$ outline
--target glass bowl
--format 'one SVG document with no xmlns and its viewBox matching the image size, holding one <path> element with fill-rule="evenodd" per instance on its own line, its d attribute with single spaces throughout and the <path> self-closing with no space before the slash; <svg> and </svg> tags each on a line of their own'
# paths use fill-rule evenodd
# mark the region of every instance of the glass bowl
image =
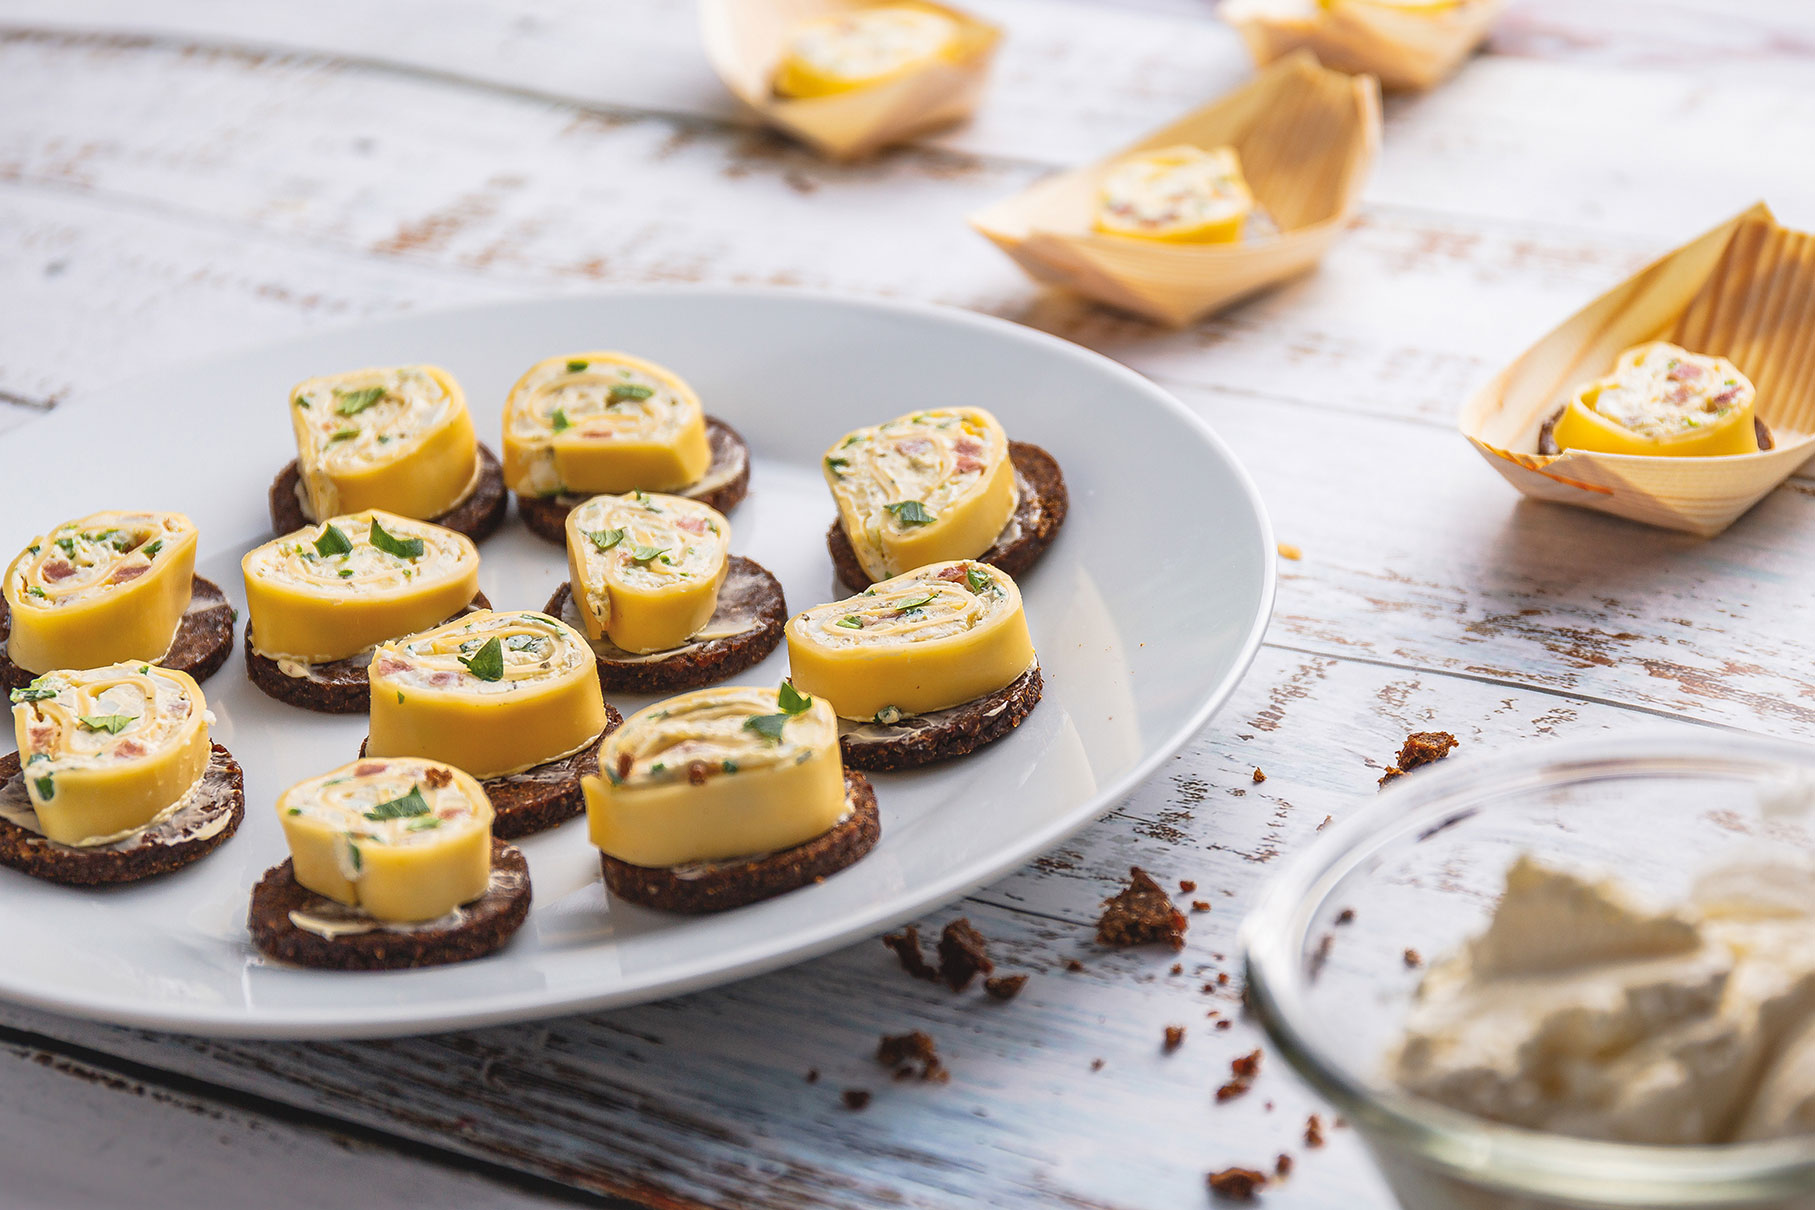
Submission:
<svg viewBox="0 0 1815 1210">
<path fill-rule="evenodd" d="M 1659 903 L 1681 902 L 1698 873 L 1730 861 L 1815 845 L 1815 748 L 1710 730 L 1544 744 L 1485 759 L 1455 757 L 1401 779 L 1354 816 L 1331 828 L 1271 884 L 1241 929 L 1250 1003 L 1280 1054 L 1357 1128 L 1400 1201 L 1411 1210 L 1506 1210 L 1513 1207 L 1815 1207 L 1815 1138 L 1714 1146 L 1650 1146 L 1576 1139 L 1488 1122 L 1404 1093 L 1387 1080 L 1384 1059 L 1403 1027 L 1426 960 L 1449 955 L 1486 926 L 1510 864 L 1525 852 L 1605 873 Z"/>
</svg>

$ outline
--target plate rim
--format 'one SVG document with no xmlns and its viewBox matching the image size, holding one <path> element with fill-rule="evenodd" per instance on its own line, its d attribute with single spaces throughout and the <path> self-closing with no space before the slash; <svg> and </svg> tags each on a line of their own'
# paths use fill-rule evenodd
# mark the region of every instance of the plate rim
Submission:
<svg viewBox="0 0 1815 1210">
<path fill-rule="evenodd" d="M 1158 740 L 1150 753 L 1070 811 L 1002 848 L 929 882 L 879 912 L 797 929 L 734 962 L 701 960 L 657 978 L 636 980 L 610 991 L 573 995 L 500 995 L 443 1002 L 431 1007 L 401 1004 L 362 1009 L 368 1016 L 352 1021 L 314 1007 L 295 1014 L 262 1008 L 253 1014 L 198 1004 L 181 1013 L 19 988 L 0 969 L 0 1001 L 98 1023 L 222 1039 L 306 1040 L 404 1037 L 600 1011 L 668 999 L 795 965 L 901 924 L 931 909 L 962 899 L 1113 812 L 1141 784 L 1206 726 L 1243 682 L 1261 648 L 1277 600 L 1277 546 L 1270 515 L 1248 469 L 1214 428 L 1167 389 L 1121 362 L 1070 340 L 1011 320 L 942 303 L 864 296 L 831 289 L 766 285 L 722 286 L 653 283 L 602 287 L 571 293 L 533 293 L 453 306 L 427 306 L 373 320 L 349 320 L 277 340 L 236 345 L 204 356 L 181 359 L 72 396 L 51 413 L 83 408 L 90 397 L 129 393 L 183 370 L 315 342 L 345 333 L 446 317 L 640 296 L 801 300 L 975 328 L 1001 339 L 1043 347 L 1059 355 L 1095 364 L 1183 424 L 1222 458 L 1256 522 L 1262 550 L 1259 602 L 1227 675 L 1180 724 Z M 36 427 L 28 422 L 0 436 L 0 449 Z M 385 972 L 372 977 L 407 975 L 412 972 Z"/>
</svg>

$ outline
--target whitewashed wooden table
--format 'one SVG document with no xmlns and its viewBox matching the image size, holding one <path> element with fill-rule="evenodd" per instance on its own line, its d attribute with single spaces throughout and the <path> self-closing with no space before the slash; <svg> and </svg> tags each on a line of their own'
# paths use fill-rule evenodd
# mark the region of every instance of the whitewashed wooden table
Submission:
<svg viewBox="0 0 1815 1210">
<path fill-rule="evenodd" d="M 1283 540 L 1294 544 L 1268 643 L 1242 691 L 1211 727 L 1110 817 L 1007 879 L 921 922 L 924 932 L 968 914 L 1029 989 L 1007 1006 L 908 979 L 875 941 L 767 977 L 633 1010 L 401 1041 L 321 1045 L 216 1042 L 122 1030 L 0 1006 L 0 1199 L 9 1207 L 619 1204 L 671 1207 L 1202 1207 L 1206 1170 L 1293 1155 L 1293 1177 L 1264 1196 L 1275 1207 L 1384 1207 L 1390 1202 L 1349 1131 L 1312 1152 L 1300 1135 L 1317 1102 L 1272 1059 L 1250 1095 L 1215 1105 L 1230 1060 L 1262 1042 L 1250 1024 L 1211 1028 L 1240 1011 L 1233 929 L 1272 864 L 1373 794 L 1380 768 L 1409 729 L 1447 728 L 1471 751 L 1620 729 L 1722 727 L 1815 738 L 1815 477 L 1795 478 L 1716 542 L 1518 500 L 1452 430 L 1465 391 L 1559 318 L 1654 255 L 1763 197 L 1793 226 L 1815 225 L 1815 10 L 1797 0 L 1516 0 L 1484 56 L 1434 96 L 1388 101 L 1384 151 L 1356 225 L 1319 273 L 1178 334 L 1037 291 L 962 222 L 967 211 L 1119 143 L 1235 85 L 1249 67 L 1202 0 L 970 0 L 1011 31 L 986 110 L 972 126 L 864 165 L 837 168 L 742 124 L 703 60 L 684 0 L 0 1 L 0 425 L 23 426 L 64 398 L 147 369 L 298 332 L 461 302 L 650 282 L 792 284 L 959 304 L 1042 327 L 1117 357 L 1173 389 L 1229 439 L 1259 480 Z M 1102 953 L 1091 942 L 1095 907 L 1135 862 L 1168 879 L 1194 879 L 1214 910 L 1194 919 L 1180 977 L 1167 953 Z M 893 1084 L 871 1058 L 879 1034 L 929 1031 L 952 1069 L 949 1085 Z M 1732 171 L 1704 180 L 1681 167 L 1716 146 Z M 840 1106 L 846 1087 L 875 1092 L 863 1113 Z M 1189 1027 L 1182 1049 L 1161 1054 L 1165 1025 Z"/>
</svg>

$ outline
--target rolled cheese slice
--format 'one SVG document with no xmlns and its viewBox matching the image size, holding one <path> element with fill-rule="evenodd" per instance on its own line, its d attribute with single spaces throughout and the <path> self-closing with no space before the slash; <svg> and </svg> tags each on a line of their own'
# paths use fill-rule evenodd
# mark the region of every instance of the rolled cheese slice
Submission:
<svg viewBox="0 0 1815 1210">
<path fill-rule="evenodd" d="M 277 812 L 291 855 L 295 880 L 302 886 L 333 901 L 359 908 L 377 920 L 400 923 L 434 920 L 485 894 L 490 882 L 493 809 L 483 788 L 468 774 L 449 764 L 412 758 L 363 759 L 290 787 L 278 799 Z"/>
<path fill-rule="evenodd" d="M 9 566 L 3 591 L 12 616 L 7 653 L 14 663 L 34 673 L 66 668 L 92 668 L 127 660 L 156 661 L 167 652 L 191 599 L 197 530 L 184 514 L 155 512 L 101 512 L 67 523 L 33 541 Z"/>
<path fill-rule="evenodd" d="M 1008 575 L 984 564 L 947 560 L 886 580 L 853 597 L 812 608 L 790 619 L 785 631 L 793 683 L 801 690 L 830 703 L 840 717 L 866 721 L 890 721 L 899 715 L 928 713 L 982 697 L 1012 683 L 1034 663 L 1034 651 L 1018 587 Z"/>
<path fill-rule="evenodd" d="M 615 646 L 638 654 L 678 647 L 703 628 L 713 615 L 727 567 L 730 526 L 723 514 L 705 504 L 681 497 L 640 493 L 595 497 L 569 512 L 566 528 L 572 595 L 589 639 L 608 637 Z"/>
<path fill-rule="evenodd" d="M 607 720 L 594 654 L 582 635 L 546 613 L 474 611 L 427 631 L 378 645 L 370 665 L 371 713 L 367 754 L 374 757 L 411 756 L 453 764 L 482 780 L 517 772 L 576 753 L 597 738 Z"/>
<path fill-rule="evenodd" d="M 504 414 L 504 477 L 509 489 L 530 496 L 616 494 L 634 490 L 671 491 L 697 483 L 712 463 L 702 408 L 697 396 L 681 378 L 659 365 L 620 353 L 593 352 L 546 359 L 528 370 L 509 393 Z"/>
<path fill-rule="evenodd" d="M 1243 176 L 1238 153 L 1229 146 L 1209 150 L 1183 145 L 1133 154 L 1112 165 L 1102 183 L 1095 223 L 1098 232 L 1151 240 L 1184 243 L 1228 243 L 1240 240 L 1245 221 L 1254 210 L 1254 199 Z"/>
<path fill-rule="evenodd" d="M 1715 456 L 1759 452 L 1754 420 L 1756 391 L 1752 383 L 1728 359 L 1694 353 L 1662 340 L 1630 348 L 1619 356 L 1612 374 L 1579 387 L 1554 426 L 1553 437 L 1559 449 L 1577 449 L 1616 454 L 1684 456 Z"/>
<path fill-rule="evenodd" d="M 109 844 L 149 825 L 178 805 L 207 769 L 211 750 L 206 702 L 200 689 L 188 674 L 146 663 L 124 662 L 87 670 L 58 670 L 39 677 L 26 688 L 12 691 L 15 732 L 26 789 L 45 837 L 65 845 Z"/>
<path fill-rule="evenodd" d="M 780 690 L 743 686 L 714 687 L 683 694 L 635 713 L 600 745 L 599 774 L 583 779 L 591 841 L 607 855 L 637 866 L 656 867 L 754 856 L 792 847 L 827 832 L 848 813 L 835 714 L 826 702 L 801 697 L 785 686 Z"/>
<path fill-rule="evenodd" d="M 863 9 L 802 21 L 793 31 L 773 79 L 774 92 L 785 97 L 805 98 L 827 96 L 882 84 L 952 57 L 960 45 L 961 29 L 956 19 L 933 8 L 910 3 L 886 3 Z"/>
<path fill-rule="evenodd" d="M 821 465 L 845 531 L 865 572 L 878 581 L 931 562 L 978 557 L 993 544 L 1016 509 L 1017 495 L 1007 436 L 994 416 L 982 408 L 961 407 L 918 412 L 847 434 L 828 450 Z"/>
<path fill-rule="evenodd" d="M 478 594 L 478 552 L 466 536 L 436 525 L 377 510 L 339 516 L 255 548 L 242 561 L 254 650 L 270 658 L 317 663 L 348 658 L 384 640 L 426 629 L 461 611 Z"/>
<path fill-rule="evenodd" d="M 306 380 L 291 392 L 291 412 L 308 515 L 315 520 L 377 508 L 415 519 L 431 519 L 449 511 L 474 490 L 480 473 L 476 437 L 461 387 L 452 375 L 439 367 L 423 365 L 367 369 Z"/>
</svg>

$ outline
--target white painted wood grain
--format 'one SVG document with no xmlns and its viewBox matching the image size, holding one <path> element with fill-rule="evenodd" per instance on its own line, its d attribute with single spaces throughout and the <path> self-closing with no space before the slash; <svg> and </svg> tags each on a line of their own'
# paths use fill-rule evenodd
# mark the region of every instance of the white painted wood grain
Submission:
<svg viewBox="0 0 1815 1210">
<path fill-rule="evenodd" d="M 457 2 L 331 0 L 305 7 L 182 0 L 128 8 L 101 0 L 0 0 L 0 165 L 0 397 L 49 402 L 132 371 L 314 327 L 453 302 L 650 281 L 789 283 L 952 302 L 1014 317 L 1105 350 L 1173 386 L 1238 448 L 1303 562 L 1286 564 L 1270 647 L 1225 715 L 1113 817 L 964 904 L 1010 966 L 1037 974 L 1024 999 L 1004 1007 L 906 980 L 873 942 L 770 977 L 628 1012 L 419 1040 L 312 1048 L 170 1039 L 0 1010 L 9 1023 L 580 1186 L 676 1205 L 1201 1207 L 1205 1169 L 1295 1153 L 1297 1175 L 1267 1200 L 1282 1208 L 1386 1205 L 1352 1138 L 1309 1154 L 1296 1141 L 1311 1100 L 1274 1062 L 1249 1098 L 1216 1108 L 1209 1093 L 1257 1036 L 1244 1024 L 1217 1034 L 1204 1011 L 1233 1012 L 1234 989 L 1198 990 L 1230 965 L 1234 923 L 1275 860 L 1360 802 L 1406 730 L 1436 725 L 1464 736 L 1465 752 L 1634 726 L 1709 723 L 1815 737 L 1808 480 L 1781 491 L 1719 542 L 1705 543 L 1516 499 L 1447 428 L 1465 387 L 1545 327 L 1667 245 L 1763 194 L 1790 220 L 1815 221 L 1815 178 L 1784 146 L 1815 131 L 1806 88 L 1808 10 L 1777 1 L 1712 11 L 1711 1 L 1516 4 L 1490 54 L 1439 94 L 1390 104 L 1386 148 L 1361 221 L 1320 273 L 1179 335 L 1036 292 L 961 223 L 974 206 L 1167 119 L 1246 73 L 1232 39 L 1191 0 L 1140 0 L 1139 9 L 980 0 L 1013 29 L 984 120 L 927 148 L 842 170 L 734 124 L 692 41 L 690 6 L 668 0 Z M 1088 939 L 1095 906 L 1132 862 L 1197 882 L 1216 907 L 1194 921 L 1185 977 L 1168 976 L 1169 954 L 1099 955 Z M 955 1074 L 945 1087 L 889 1085 L 868 1058 L 878 1034 L 920 1026 L 937 1036 Z M 1675 155 L 1715 141 L 1735 154 L 1730 178 L 1683 187 Z M 835 1103 L 850 1085 L 879 1094 L 863 1115 Z M 1167 1023 L 1191 1025 L 1183 1052 L 1157 1053 Z M 102 1109 L 127 1134 L 170 1129 Z M 30 27 L 87 28 L 103 37 L 39 37 Z"/>
</svg>

